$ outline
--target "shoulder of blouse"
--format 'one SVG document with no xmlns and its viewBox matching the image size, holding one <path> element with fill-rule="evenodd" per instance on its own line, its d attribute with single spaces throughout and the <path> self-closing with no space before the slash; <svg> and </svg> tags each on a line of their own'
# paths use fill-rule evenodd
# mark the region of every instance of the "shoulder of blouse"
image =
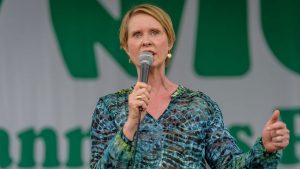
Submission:
<svg viewBox="0 0 300 169">
<path fill-rule="evenodd" d="M 100 97 L 97 102 L 96 105 L 96 107 L 93 114 L 93 118 L 95 118 L 100 114 L 108 114 L 112 115 L 120 109 L 124 104 L 127 100 L 127 97 L 130 92 L 131 94 L 132 88 L 127 88 L 129 89 L 123 89 L 118 91 L 114 93 L 108 94 Z M 107 111 L 104 111 L 105 110 Z"/>
<path fill-rule="evenodd" d="M 216 105 L 217 103 L 209 96 L 205 93 L 201 91 L 197 90 L 197 91 L 190 89 L 184 86 L 179 85 L 179 89 L 172 95 L 180 96 L 189 97 L 197 97 L 204 101 L 205 102 L 209 105 Z"/>
<path fill-rule="evenodd" d="M 128 98 L 127 97 L 131 92 L 134 89 L 130 88 L 126 88 L 128 89 L 122 89 L 116 92 L 105 95 L 100 97 L 98 101 L 98 103 L 101 102 L 105 102 L 105 104 L 110 105 L 108 104 L 114 103 L 119 100 L 122 99 Z"/>
<path fill-rule="evenodd" d="M 195 91 L 183 86 L 180 86 L 180 91 L 178 95 L 180 95 L 182 99 L 183 98 L 193 98 L 191 99 L 197 102 L 193 102 L 199 105 L 198 106 L 198 108 L 202 109 L 199 111 L 206 114 L 209 116 L 222 116 L 222 113 L 220 108 L 216 101 L 215 101 L 209 96 L 205 93 L 199 90 Z"/>
</svg>

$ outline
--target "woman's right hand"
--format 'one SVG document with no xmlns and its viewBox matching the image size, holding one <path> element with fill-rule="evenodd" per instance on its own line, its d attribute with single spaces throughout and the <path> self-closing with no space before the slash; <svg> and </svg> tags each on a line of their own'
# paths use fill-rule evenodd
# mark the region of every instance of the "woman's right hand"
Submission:
<svg viewBox="0 0 300 169">
<path fill-rule="evenodd" d="M 128 99 L 128 118 L 123 128 L 123 132 L 125 135 L 129 140 L 133 140 L 133 137 L 137 129 L 139 120 L 142 120 L 145 116 L 148 105 L 149 104 L 151 87 L 145 83 L 141 82 L 137 82 L 131 94 L 129 94 Z M 140 109 L 142 110 L 140 113 Z"/>
</svg>

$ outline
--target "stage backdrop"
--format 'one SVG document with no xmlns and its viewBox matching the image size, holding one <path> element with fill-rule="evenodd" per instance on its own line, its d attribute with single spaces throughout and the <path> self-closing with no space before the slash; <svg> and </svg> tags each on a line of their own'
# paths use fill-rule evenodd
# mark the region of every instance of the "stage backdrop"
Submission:
<svg viewBox="0 0 300 169">
<path fill-rule="evenodd" d="M 88 168 L 89 150 L 89 130 L 93 111 L 99 97 L 134 84 L 136 80 L 136 74 L 134 66 L 128 62 L 128 56 L 119 48 L 118 33 L 121 17 L 132 5 L 147 1 L 117 0 L 64 0 L 0 0 L 0 144 L 0 168 Z M 281 109 L 281 117 L 287 124 L 291 132 L 290 146 L 284 151 L 279 169 L 300 169 L 300 163 L 300 9 L 300 1 L 292 0 L 177 0 L 152 1 L 164 8 L 172 17 L 177 36 L 176 43 L 172 51 L 173 57 L 167 71 L 169 79 L 195 90 L 201 90 L 218 102 L 223 112 L 225 124 L 238 141 L 241 148 L 247 152 L 257 137 L 261 135 L 261 130 L 275 108 Z"/>
</svg>

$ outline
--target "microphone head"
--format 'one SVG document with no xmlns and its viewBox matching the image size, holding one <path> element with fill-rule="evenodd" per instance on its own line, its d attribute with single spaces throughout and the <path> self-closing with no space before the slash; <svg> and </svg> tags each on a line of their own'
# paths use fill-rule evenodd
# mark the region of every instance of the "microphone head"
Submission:
<svg viewBox="0 0 300 169">
<path fill-rule="evenodd" d="M 151 52 L 145 51 L 143 52 L 139 55 L 139 60 L 141 65 L 144 64 L 146 64 L 150 66 L 152 64 L 153 60 L 153 54 Z"/>
</svg>

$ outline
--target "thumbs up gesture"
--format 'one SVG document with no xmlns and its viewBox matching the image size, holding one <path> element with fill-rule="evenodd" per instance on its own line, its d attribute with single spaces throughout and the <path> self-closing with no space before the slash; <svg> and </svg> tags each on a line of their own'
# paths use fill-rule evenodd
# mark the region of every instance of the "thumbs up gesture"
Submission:
<svg viewBox="0 0 300 169">
<path fill-rule="evenodd" d="M 289 143 L 289 137 L 290 139 L 289 131 L 287 128 L 285 123 L 281 121 L 278 120 L 280 115 L 280 114 L 279 110 L 275 110 L 272 115 L 270 119 L 267 122 L 263 130 L 262 135 L 262 141 L 265 148 L 268 152 L 272 153 L 285 148 Z"/>
</svg>

